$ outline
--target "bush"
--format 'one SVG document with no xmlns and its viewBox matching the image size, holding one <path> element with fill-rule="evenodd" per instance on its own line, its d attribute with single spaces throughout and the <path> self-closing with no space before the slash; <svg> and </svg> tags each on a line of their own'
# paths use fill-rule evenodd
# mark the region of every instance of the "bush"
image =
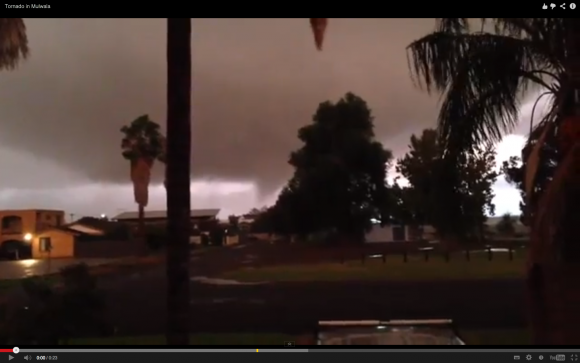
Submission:
<svg viewBox="0 0 580 363">
<path fill-rule="evenodd" d="M 163 248 L 166 246 L 167 234 L 166 226 L 162 225 L 159 226 L 155 225 L 150 226 L 146 226 L 145 231 L 146 240 L 148 247 L 152 250 L 158 250 Z"/>
<path fill-rule="evenodd" d="M 163 248 L 166 246 L 167 234 L 165 233 L 163 234 L 147 234 L 146 236 L 146 240 L 148 248 L 155 251 Z"/>
<path fill-rule="evenodd" d="M 104 316 L 105 306 L 101 295 L 97 289 L 95 279 L 90 274 L 87 265 L 81 264 L 63 268 L 60 273 L 61 285 L 51 287 L 45 279 L 37 277 L 23 280 L 20 289 L 13 294 L 7 301 L 0 305 L 0 345 L 56 345 L 73 337 L 103 335 L 113 332 L 112 326 L 105 322 Z"/>
</svg>

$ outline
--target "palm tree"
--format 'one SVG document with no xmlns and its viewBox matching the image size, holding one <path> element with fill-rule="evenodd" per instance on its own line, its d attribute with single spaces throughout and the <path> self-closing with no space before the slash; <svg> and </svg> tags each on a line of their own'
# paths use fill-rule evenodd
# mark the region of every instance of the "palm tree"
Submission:
<svg viewBox="0 0 580 363">
<path fill-rule="evenodd" d="M 190 307 L 189 292 L 189 254 L 190 216 L 190 195 L 191 125 L 191 18 L 167 18 L 167 134 L 166 167 L 167 211 L 168 220 L 167 229 L 168 233 L 166 270 L 167 282 L 167 345 L 185 345 L 189 343 L 189 311 Z"/>
<path fill-rule="evenodd" d="M 451 162 L 461 154 L 472 152 L 477 145 L 499 141 L 504 134 L 513 130 L 517 123 L 521 97 L 533 91 L 545 90 L 552 98 L 549 110 L 534 130 L 541 135 L 525 154 L 526 172 L 526 200 L 536 202 L 528 204 L 533 236 L 528 261 L 528 289 L 531 327 L 536 344 L 580 344 L 580 310 L 576 309 L 580 298 L 580 285 L 576 284 L 580 276 L 580 245 L 576 240 L 575 222 L 580 215 L 578 200 L 580 195 L 578 148 L 580 124 L 578 120 L 578 88 L 580 40 L 579 21 L 574 19 L 550 18 L 504 18 L 482 19 L 475 32 L 471 30 L 472 23 L 465 18 L 438 18 L 435 31 L 414 42 L 408 48 L 412 75 L 420 87 L 443 96 L 438 119 L 439 136 L 445 148 L 445 159 Z M 553 173 L 550 182 L 540 196 L 533 186 L 537 168 L 544 162 L 543 145 L 548 138 L 556 139 L 561 160 Z"/>
<path fill-rule="evenodd" d="M 168 288 L 167 295 L 167 344 L 174 345 L 188 344 L 189 336 L 189 255 L 188 251 L 190 230 L 190 203 L 191 119 L 191 18 L 168 18 L 167 43 L 167 135 L 165 152 L 160 156 L 160 160 L 166 164 L 166 174 L 165 183 L 167 194 L 168 235 L 166 272 Z M 314 18 L 310 21 L 314 34 L 317 48 L 321 49 L 327 21 L 325 18 Z"/>
<path fill-rule="evenodd" d="M 146 114 L 137 118 L 128 125 L 122 127 L 120 131 L 124 134 L 121 144 L 123 158 L 131 162 L 131 177 L 133 184 L 135 201 L 138 205 L 139 217 L 138 233 L 142 244 L 142 251 L 146 253 L 147 247 L 146 242 L 144 220 L 144 209 L 148 203 L 148 188 L 150 180 L 150 174 L 155 160 L 157 160 L 163 152 L 161 142 L 161 137 L 159 125 L 150 119 Z"/>
<path fill-rule="evenodd" d="M 11 70 L 17 67 L 20 62 L 28 57 L 29 54 L 28 41 L 25 24 L 22 18 L 0 18 L 0 70 L 6 69 Z"/>
</svg>

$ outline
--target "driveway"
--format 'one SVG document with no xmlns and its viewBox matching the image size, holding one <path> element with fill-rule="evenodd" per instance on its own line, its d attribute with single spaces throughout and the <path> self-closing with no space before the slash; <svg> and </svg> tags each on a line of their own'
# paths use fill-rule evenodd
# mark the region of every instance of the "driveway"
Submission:
<svg viewBox="0 0 580 363">
<path fill-rule="evenodd" d="M 84 263 L 90 266 L 95 266 L 105 264 L 115 260 L 111 259 L 79 259 L 68 258 L 64 259 L 53 259 L 49 262 L 48 260 L 36 260 L 32 259 L 12 261 L 0 261 L 0 280 L 11 279 L 16 279 L 28 277 L 36 275 L 43 275 L 56 272 L 65 267 L 81 263 Z"/>
</svg>

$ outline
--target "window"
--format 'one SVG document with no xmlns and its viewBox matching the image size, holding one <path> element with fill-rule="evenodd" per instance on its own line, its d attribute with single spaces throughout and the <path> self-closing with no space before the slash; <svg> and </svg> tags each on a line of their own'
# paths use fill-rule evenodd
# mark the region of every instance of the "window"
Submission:
<svg viewBox="0 0 580 363">
<path fill-rule="evenodd" d="M 56 217 L 56 226 L 60 226 L 62 223 L 61 217 L 62 216 L 58 215 Z"/>
<path fill-rule="evenodd" d="M 22 218 L 18 216 L 6 216 L 2 218 L 2 234 L 21 234 L 22 232 Z"/>
<path fill-rule="evenodd" d="M 46 222 L 47 221 L 51 221 L 51 217 L 53 217 L 49 214 L 46 214 L 45 217 Z"/>
<path fill-rule="evenodd" d="M 41 237 L 39 240 L 39 251 L 42 252 L 49 252 L 52 248 L 51 242 L 51 238 L 49 237 Z"/>
</svg>

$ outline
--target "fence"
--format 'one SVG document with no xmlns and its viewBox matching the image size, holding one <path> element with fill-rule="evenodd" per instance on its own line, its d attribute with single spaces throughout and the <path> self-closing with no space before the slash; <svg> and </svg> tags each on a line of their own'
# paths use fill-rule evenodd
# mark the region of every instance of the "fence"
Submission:
<svg viewBox="0 0 580 363">
<path fill-rule="evenodd" d="M 509 261 L 513 261 L 516 251 L 523 248 L 528 244 L 524 241 L 509 240 L 503 241 L 492 241 L 493 244 L 470 244 L 451 249 L 445 249 L 440 245 L 427 242 L 396 242 L 374 243 L 371 245 L 366 245 L 340 249 L 335 256 L 341 263 L 359 259 L 363 265 L 369 259 L 381 259 L 385 264 L 388 258 L 392 258 L 398 256 L 405 262 L 409 261 L 410 256 L 421 256 L 426 263 L 433 258 L 441 258 L 448 262 L 452 259 L 457 259 L 459 255 L 467 261 L 471 261 L 474 252 L 480 254 L 485 251 L 487 260 L 492 261 L 499 252 L 503 255 L 507 252 Z"/>
</svg>

